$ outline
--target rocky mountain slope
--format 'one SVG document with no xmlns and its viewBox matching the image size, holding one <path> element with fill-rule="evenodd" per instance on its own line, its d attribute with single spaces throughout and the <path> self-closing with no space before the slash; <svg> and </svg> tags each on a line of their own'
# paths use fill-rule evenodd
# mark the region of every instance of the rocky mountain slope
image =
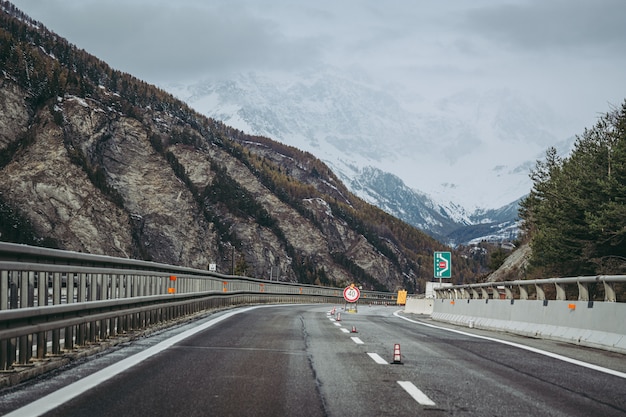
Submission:
<svg viewBox="0 0 626 417">
<path fill-rule="evenodd" d="M 2 2 L 0 17 L 0 180 L 0 240 L 49 245 L 70 250 L 150 260 L 198 268 L 215 264 L 218 271 L 295 282 L 341 285 L 356 282 L 368 289 L 419 291 L 432 276 L 432 252 L 447 249 L 432 238 L 353 195 L 322 162 L 311 155 L 262 137 L 253 137 L 201 115 L 163 91 L 113 69 L 91 55 L 76 48 L 21 13 L 8 2 Z M 455 282 L 472 281 L 485 270 L 477 261 L 454 254 Z"/>
</svg>

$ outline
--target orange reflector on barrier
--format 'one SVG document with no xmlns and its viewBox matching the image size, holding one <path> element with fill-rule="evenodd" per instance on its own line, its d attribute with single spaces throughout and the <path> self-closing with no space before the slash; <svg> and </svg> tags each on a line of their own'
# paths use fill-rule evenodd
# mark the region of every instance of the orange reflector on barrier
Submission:
<svg viewBox="0 0 626 417">
<path fill-rule="evenodd" d="M 169 289 L 168 287 L 168 293 L 172 294 L 176 292 L 175 288 L 170 287 Z"/>
<path fill-rule="evenodd" d="M 176 281 L 177 279 L 178 278 L 174 275 L 171 275 L 169 278 L 170 281 Z"/>
<path fill-rule="evenodd" d="M 568 304 L 568 308 L 571 310 L 575 310 L 576 308 L 576 304 Z"/>
</svg>

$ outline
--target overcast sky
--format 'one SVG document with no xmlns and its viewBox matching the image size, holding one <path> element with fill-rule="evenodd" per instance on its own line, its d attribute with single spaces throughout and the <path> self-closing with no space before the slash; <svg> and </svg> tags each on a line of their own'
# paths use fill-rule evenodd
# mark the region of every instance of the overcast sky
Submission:
<svg viewBox="0 0 626 417">
<path fill-rule="evenodd" d="M 349 73 L 365 75 L 378 87 L 401 86 L 404 93 L 415 98 L 437 99 L 465 89 L 483 90 L 501 88 L 516 90 L 547 103 L 568 120 L 565 130 L 578 135 L 613 105 L 621 105 L 626 96 L 626 0 L 464 0 L 318 0 L 314 1 L 280 0 L 80 0 L 13 0 L 17 7 L 72 43 L 106 61 L 113 67 L 159 85 L 228 76 L 241 71 L 285 71 L 295 73 L 301 70 L 331 65 Z"/>
</svg>

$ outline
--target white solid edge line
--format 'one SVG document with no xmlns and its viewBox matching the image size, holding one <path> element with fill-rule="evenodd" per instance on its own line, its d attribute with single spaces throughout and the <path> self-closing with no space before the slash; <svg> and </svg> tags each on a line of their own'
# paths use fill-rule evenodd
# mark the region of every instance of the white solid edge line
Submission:
<svg viewBox="0 0 626 417">
<path fill-rule="evenodd" d="M 21 408 L 15 410 L 3 416 L 5 417 L 27 417 L 40 416 L 91 389 L 129 368 L 136 365 L 152 356 L 193 335 L 235 315 L 254 309 L 264 307 L 270 307 L 271 305 L 254 306 L 229 312 L 225 314 L 170 338 L 159 343 L 139 353 L 129 357 L 51 393 Z"/>
<path fill-rule="evenodd" d="M 381 356 L 376 353 L 367 353 L 375 362 L 379 364 L 384 365 L 388 364 Z"/>
<path fill-rule="evenodd" d="M 415 386 L 412 382 L 408 381 L 397 381 L 398 384 L 414 399 L 420 404 L 423 405 L 432 406 L 436 405 L 430 398 Z"/>
<path fill-rule="evenodd" d="M 561 355 L 536 348 L 513 342 L 490 337 L 478 335 L 454 329 L 447 328 L 421 322 L 404 317 L 398 314 L 403 310 L 394 311 L 394 316 L 413 323 L 433 328 L 447 331 L 467 336 L 490 341 L 507 345 L 529 351 L 549 357 L 569 363 L 608 374 L 626 379 L 626 373 L 596 365 Z"/>
<path fill-rule="evenodd" d="M 351 337 L 351 339 L 355 342 L 353 343 L 360 344 L 364 344 L 364 342 L 358 337 Z"/>
</svg>

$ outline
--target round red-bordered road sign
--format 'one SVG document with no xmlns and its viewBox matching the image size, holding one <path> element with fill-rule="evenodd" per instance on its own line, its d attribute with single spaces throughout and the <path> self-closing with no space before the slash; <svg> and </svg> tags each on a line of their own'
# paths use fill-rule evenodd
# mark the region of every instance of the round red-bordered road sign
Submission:
<svg viewBox="0 0 626 417">
<path fill-rule="evenodd" d="M 360 292 L 358 288 L 353 285 L 346 287 L 343 292 L 343 296 L 346 301 L 349 302 L 355 302 L 359 299 L 360 295 Z"/>
</svg>

